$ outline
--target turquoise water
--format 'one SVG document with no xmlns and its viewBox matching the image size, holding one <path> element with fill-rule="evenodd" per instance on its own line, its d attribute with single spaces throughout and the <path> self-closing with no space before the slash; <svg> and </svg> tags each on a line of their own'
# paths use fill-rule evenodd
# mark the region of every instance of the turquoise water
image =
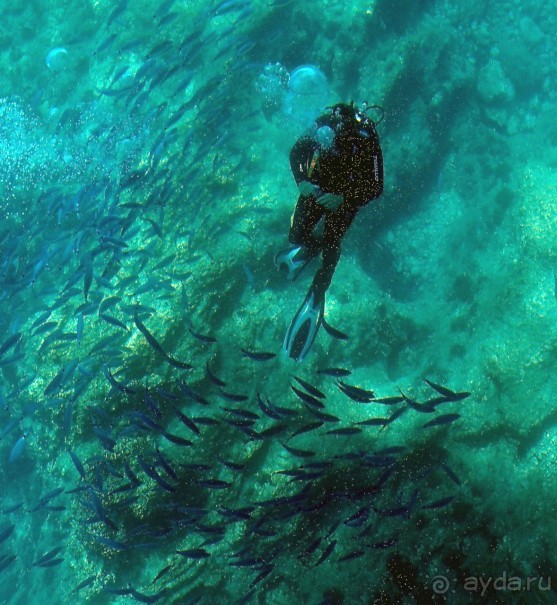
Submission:
<svg viewBox="0 0 557 605">
<path fill-rule="evenodd" d="M 0 603 L 23 605 L 81 603 L 269 604 L 554 603 L 556 463 L 555 346 L 557 341 L 556 98 L 555 12 L 550 3 L 410 1 L 291 1 L 36 2 L 4 6 L 0 39 L 0 431 Z M 326 300 L 325 320 L 349 338 L 334 338 L 322 328 L 307 359 L 299 365 L 278 354 L 289 323 L 304 297 L 316 263 L 291 284 L 274 268 L 273 255 L 285 246 L 297 194 L 288 159 L 291 147 L 327 104 L 350 101 L 381 105 L 385 117 L 378 127 L 385 160 L 385 194 L 361 210 L 343 241 L 343 252 Z M 340 378 L 321 372 L 330 367 L 351 372 Z M 241 351 L 273 353 L 258 361 Z"/>
</svg>

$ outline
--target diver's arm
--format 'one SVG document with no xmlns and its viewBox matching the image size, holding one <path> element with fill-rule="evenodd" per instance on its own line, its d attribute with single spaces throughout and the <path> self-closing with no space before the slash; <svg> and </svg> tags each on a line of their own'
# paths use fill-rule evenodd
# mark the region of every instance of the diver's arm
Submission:
<svg viewBox="0 0 557 605">
<path fill-rule="evenodd" d="M 298 182 L 298 188 L 299 194 L 305 197 L 313 196 L 317 196 L 320 192 L 320 188 L 312 183 L 306 180 L 302 180 Z"/>
<path fill-rule="evenodd" d="M 312 161 L 319 145 L 315 140 L 310 137 L 306 136 L 298 140 L 293 147 L 290 153 L 290 162 L 292 173 L 297 184 L 298 184 L 302 181 L 310 181 L 312 168 Z"/>
</svg>

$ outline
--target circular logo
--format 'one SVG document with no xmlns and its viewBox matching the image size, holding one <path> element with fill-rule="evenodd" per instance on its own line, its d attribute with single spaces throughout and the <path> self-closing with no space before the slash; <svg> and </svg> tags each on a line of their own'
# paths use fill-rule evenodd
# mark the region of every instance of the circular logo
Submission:
<svg viewBox="0 0 557 605">
<path fill-rule="evenodd" d="M 433 577 L 432 583 L 432 587 L 433 591 L 437 594 L 445 594 L 449 590 L 450 584 L 449 580 L 447 577 L 440 575 Z"/>
</svg>

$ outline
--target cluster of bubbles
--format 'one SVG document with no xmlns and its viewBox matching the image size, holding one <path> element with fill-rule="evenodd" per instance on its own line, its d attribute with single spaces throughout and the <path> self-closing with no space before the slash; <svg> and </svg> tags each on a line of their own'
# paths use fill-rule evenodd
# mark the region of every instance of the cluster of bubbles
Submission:
<svg viewBox="0 0 557 605">
<path fill-rule="evenodd" d="M 264 114 L 269 118 L 278 112 L 298 127 L 305 128 L 310 126 L 329 100 L 329 86 L 326 76 L 317 66 L 309 64 L 300 65 L 290 72 L 279 62 L 266 65 L 256 81 L 256 90 L 262 96 Z"/>
<path fill-rule="evenodd" d="M 4 205 L 18 196 L 18 192 L 26 192 L 31 183 L 48 181 L 52 168 L 52 151 L 49 145 L 49 139 L 41 128 L 39 121 L 28 113 L 17 99 L 5 99 L 0 99 L 0 139 L 2 143 L 0 147 L 0 189 Z"/>
</svg>

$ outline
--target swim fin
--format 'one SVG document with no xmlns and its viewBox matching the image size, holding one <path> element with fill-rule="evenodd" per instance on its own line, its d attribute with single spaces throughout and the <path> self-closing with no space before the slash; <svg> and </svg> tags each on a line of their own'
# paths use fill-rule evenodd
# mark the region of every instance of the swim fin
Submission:
<svg viewBox="0 0 557 605">
<path fill-rule="evenodd" d="M 312 346 L 323 319 L 324 309 L 324 299 L 317 300 L 312 287 L 310 289 L 304 301 L 292 320 L 284 340 L 283 347 L 283 351 L 285 355 L 299 362 L 303 361 Z"/>
<path fill-rule="evenodd" d="M 280 251 L 275 255 L 274 260 L 275 266 L 279 269 L 283 266 L 285 266 L 287 270 L 287 279 L 290 281 L 294 281 L 309 262 L 317 254 L 318 250 L 314 251 L 305 246 L 295 246 Z"/>
</svg>

